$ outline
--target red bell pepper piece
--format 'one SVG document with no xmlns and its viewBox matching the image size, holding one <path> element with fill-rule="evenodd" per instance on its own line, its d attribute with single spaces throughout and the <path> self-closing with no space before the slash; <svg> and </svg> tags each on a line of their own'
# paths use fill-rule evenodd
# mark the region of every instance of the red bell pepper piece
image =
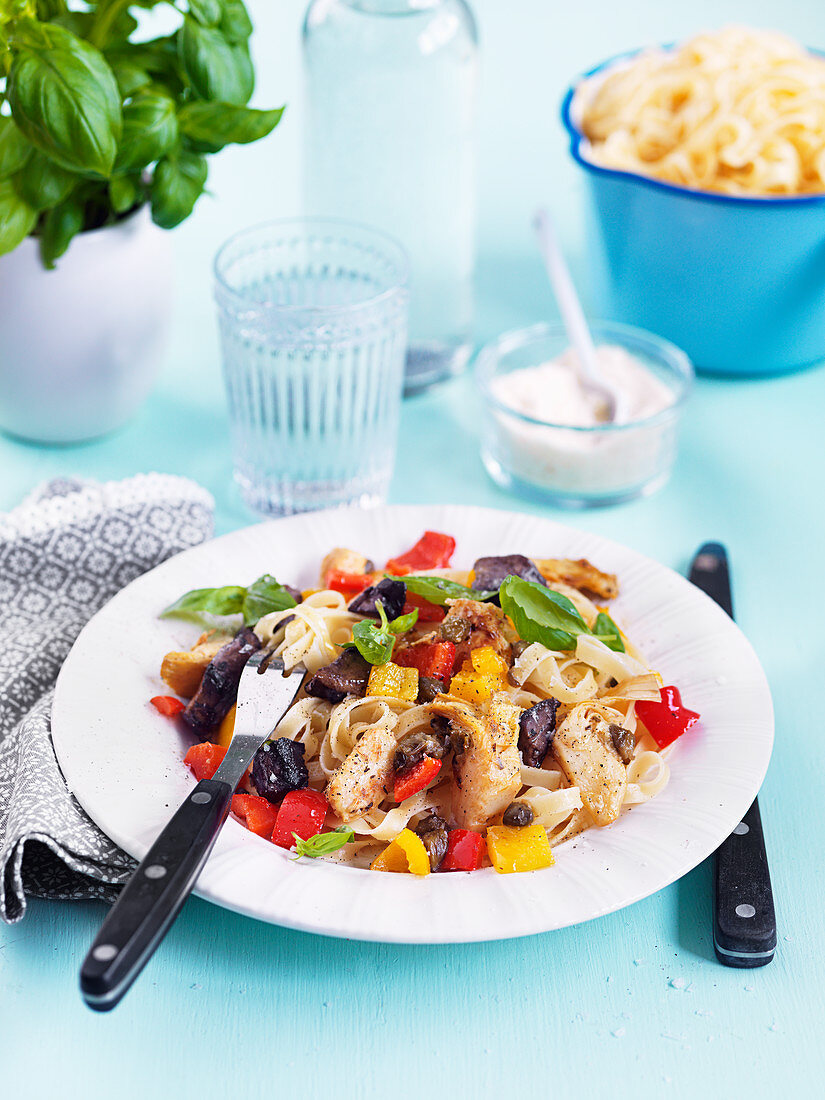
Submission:
<svg viewBox="0 0 825 1100">
<path fill-rule="evenodd" d="M 440 867 L 441 871 L 471 871 L 481 868 L 486 845 L 483 835 L 471 831 L 460 829 L 454 829 L 449 832 L 447 849 Z"/>
<path fill-rule="evenodd" d="M 328 807 L 327 799 L 322 793 L 307 788 L 302 790 L 291 791 L 286 794 L 280 806 L 271 839 L 274 844 L 289 849 L 295 844 L 294 833 L 302 839 L 307 840 L 322 830 Z"/>
<path fill-rule="evenodd" d="M 403 667 L 417 668 L 420 676 L 443 680 L 451 676 L 455 659 L 456 647 L 451 641 L 420 643 L 398 649 L 393 656 L 393 661 Z"/>
<path fill-rule="evenodd" d="M 396 777 L 394 785 L 394 799 L 399 804 L 426 787 L 440 771 L 443 761 L 426 756 L 421 760 Z"/>
<path fill-rule="evenodd" d="M 670 744 L 692 727 L 701 718 L 698 713 L 683 707 L 679 690 L 673 686 L 666 686 L 660 689 L 661 702 L 645 701 L 636 701 L 636 714 L 659 747 L 663 748 Z"/>
<path fill-rule="evenodd" d="M 184 763 L 188 765 L 197 780 L 211 779 L 222 762 L 226 753 L 226 748 L 209 742 L 205 742 L 191 746 L 184 758 Z"/>
<path fill-rule="evenodd" d="M 270 839 L 274 828 L 278 811 L 268 800 L 256 795 L 240 793 L 233 795 L 231 809 L 234 814 L 243 820 L 247 829 L 260 836 Z"/>
<path fill-rule="evenodd" d="M 373 583 L 373 574 L 355 574 L 336 569 L 329 569 L 325 576 L 324 587 L 341 593 L 348 596 L 353 596 L 362 591 Z"/>
<path fill-rule="evenodd" d="M 439 532 L 426 531 L 411 549 L 395 558 L 389 560 L 386 565 L 386 571 L 398 575 L 402 575 L 411 572 L 448 566 L 457 543 L 453 537 Z"/>
<path fill-rule="evenodd" d="M 404 615 L 410 612 L 414 609 L 418 609 L 418 622 L 440 622 L 445 618 L 446 612 L 445 608 L 431 603 L 422 597 L 408 592 L 403 610 Z"/>
<path fill-rule="evenodd" d="M 185 708 L 185 704 L 180 700 L 172 696 L 156 696 L 150 699 L 150 703 L 157 709 L 160 714 L 169 717 L 175 716 L 181 713 Z"/>
</svg>

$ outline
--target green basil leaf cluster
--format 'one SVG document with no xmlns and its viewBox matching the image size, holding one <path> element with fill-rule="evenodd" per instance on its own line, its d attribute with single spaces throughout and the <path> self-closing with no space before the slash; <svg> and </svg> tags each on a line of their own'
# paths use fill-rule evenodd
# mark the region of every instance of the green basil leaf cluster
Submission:
<svg viewBox="0 0 825 1100">
<path fill-rule="evenodd" d="M 316 858 L 334 853 L 346 844 L 354 840 L 355 833 L 349 826 L 343 825 L 331 831 L 324 833 L 317 833 L 305 840 L 293 832 L 295 842 L 296 858 L 303 856 L 310 858 Z"/>
<path fill-rule="evenodd" d="M 441 606 L 446 606 L 447 599 L 469 599 L 479 601 L 487 600 L 496 594 L 495 591 L 479 591 L 471 589 L 452 580 L 440 576 L 408 575 L 400 578 L 405 584 L 410 592 L 423 598 L 429 602 Z"/>
<path fill-rule="evenodd" d="M 391 661 L 397 637 L 412 629 L 418 618 L 417 608 L 389 622 L 382 601 L 378 600 L 375 604 L 379 614 L 379 623 L 369 618 L 358 622 L 353 627 L 353 644 L 364 659 L 372 665 L 381 665 Z"/>
<path fill-rule="evenodd" d="M 199 623 L 211 623 L 213 617 L 242 616 L 244 625 L 251 626 L 258 622 L 264 615 L 296 606 L 296 601 L 284 586 L 268 573 L 259 578 L 248 587 L 232 586 L 191 590 L 161 612 L 160 618 L 176 618 Z"/>
<path fill-rule="evenodd" d="M 618 627 L 606 613 L 600 613 L 591 631 L 573 603 L 565 596 L 547 587 L 511 575 L 506 578 L 499 591 L 501 608 L 513 623 L 521 639 L 529 643 L 537 642 L 552 650 L 566 651 L 576 649 L 576 638 L 583 634 L 597 636 L 614 651 L 625 652 Z"/>
<path fill-rule="evenodd" d="M 257 110 L 247 106 L 255 85 L 248 42 L 253 28 L 243 0 L 184 0 L 172 6 L 161 0 L 82 0 L 82 10 L 70 10 L 65 0 L 13 0 L 0 11 L 0 97 L 7 100 L 11 115 L 0 115 L 0 255 L 14 250 L 29 233 L 38 236 L 44 266 L 52 268 L 78 232 L 111 224 L 148 202 L 157 225 L 171 229 L 187 218 L 205 189 L 208 171 L 206 156 L 231 143 L 245 144 L 266 137 L 279 123 L 283 109 Z M 178 13 L 179 25 L 173 33 L 139 42 L 141 10 L 162 7 Z"/>
</svg>

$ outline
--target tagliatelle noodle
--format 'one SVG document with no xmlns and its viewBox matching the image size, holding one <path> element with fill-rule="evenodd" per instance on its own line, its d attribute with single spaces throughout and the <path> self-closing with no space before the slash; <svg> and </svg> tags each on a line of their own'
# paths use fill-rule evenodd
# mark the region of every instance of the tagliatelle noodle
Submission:
<svg viewBox="0 0 825 1100">
<path fill-rule="evenodd" d="M 255 631 L 265 646 L 274 644 L 274 653 L 283 660 L 286 670 L 302 662 L 311 674 L 335 659 L 344 643 L 351 639 L 352 625 L 359 621 L 360 617 L 348 611 L 347 604 L 342 594 L 331 590 L 322 590 L 311 594 L 295 607 L 267 615 L 258 622 Z"/>
<path fill-rule="evenodd" d="M 588 144 L 581 152 L 594 163 L 651 177 L 689 188 L 743 196 L 816 194 L 825 192 L 825 61 L 780 33 L 733 26 L 696 36 L 672 50 L 651 49 L 581 83 L 574 106 Z"/>
</svg>

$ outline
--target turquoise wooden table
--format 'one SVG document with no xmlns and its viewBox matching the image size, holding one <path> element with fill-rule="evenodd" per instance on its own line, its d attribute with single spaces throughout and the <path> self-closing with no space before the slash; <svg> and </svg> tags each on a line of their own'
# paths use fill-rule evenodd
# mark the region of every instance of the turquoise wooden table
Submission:
<svg viewBox="0 0 825 1100">
<path fill-rule="evenodd" d="M 671 483 L 652 499 L 568 517 L 682 571 L 700 541 L 719 538 L 731 550 L 738 618 L 764 663 L 775 697 L 778 740 L 761 799 L 779 921 L 779 947 L 773 964 L 757 971 L 726 970 L 715 962 L 711 939 L 710 866 L 702 865 L 676 885 L 624 911 L 573 929 L 513 941 L 452 947 L 398 947 L 321 938 L 263 925 L 192 899 L 136 987 L 112 1016 L 95 1016 L 80 1004 L 76 971 L 105 909 L 100 904 L 33 901 L 23 922 L 0 930 L 0 1072 L 4 1097 L 213 1097 L 226 1090 L 245 1096 L 531 1096 L 740 1097 L 820 1093 L 824 1076 L 825 921 L 823 906 L 822 724 L 813 690 L 821 695 L 823 507 L 822 368 L 781 380 L 744 382 L 701 380 L 687 410 L 679 460 Z M 567 76 L 602 57 L 647 40 L 668 40 L 723 21 L 778 22 L 774 6 L 760 0 L 696 0 L 677 16 L 655 0 L 564 9 L 538 0 L 475 0 L 485 52 L 477 338 L 543 318 L 551 308 L 529 237 L 529 216 L 538 201 L 550 202 L 559 214 L 580 280 L 587 286 L 578 181 L 565 156 L 554 111 Z M 215 493 L 220 532 L 251 522 L 233 489 L 210 294 L 209 260 L 223 237 L 248 222 L 298 212 L 300 193 L 297 168 L 301 115 L 297 36 L 302 4 L 252 3 L 258 26 L 259 102 L 291 102 L 282 128 L 259 146 L 221 154 L 209 182 L 214 194 L 176 234 L 178 281 L 175 331 L 158 386 L 135 422 L 109 439 L 76 448 L 38 448 L 0 437 L 0 507 L 11 507 L 39 480 L 62 473 L 110 479 L 149 469 L 190 474 Z M 487 480 L 478 457 L 473 386 L 467 377 L 405 403 L 392 502 L 461 502 L 538 511 L 502 493 Z M 819 0 L 785 0 L 781 27 L 813 45 L 825 46 L 825 13 Z M 412 443 L 426 439 L 429 459 L 423 466 Z"/>
</svg>

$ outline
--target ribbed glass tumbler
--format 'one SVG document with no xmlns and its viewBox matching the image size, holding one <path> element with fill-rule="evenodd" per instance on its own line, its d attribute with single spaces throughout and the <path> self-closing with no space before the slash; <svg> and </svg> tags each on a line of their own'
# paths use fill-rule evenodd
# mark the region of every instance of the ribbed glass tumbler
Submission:
<svg viewBox="0 0 825 1100">
<path fill-rule="evenodd" d="M 347 504 L 373 505 L 385 499 L 394 464 L 407 338 L 407 261 L 403 249 L 391 238 L 367 227 L 329 219 L 296 219 L 257 226 L 237 234 L 222 247 L 215 260 L 215 287 L 234 452 L 235 476 L 246 504 L 262 514 L 279 515 Z"/>
</svg>

